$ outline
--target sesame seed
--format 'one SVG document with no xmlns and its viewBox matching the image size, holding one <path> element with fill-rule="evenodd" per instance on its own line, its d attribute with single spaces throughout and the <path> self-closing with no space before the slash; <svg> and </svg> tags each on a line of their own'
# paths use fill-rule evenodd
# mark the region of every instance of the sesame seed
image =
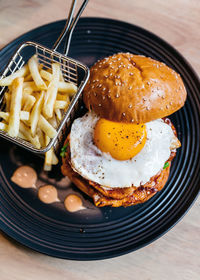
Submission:
<svg viewBox="0 0 200 280">
<path fill-rule="evenodd" d="M 146 110 L 149 111 L 150 109 L 149 105 L 148 107 L 147 105 Z"/>
<path fill-rule="evenodd" d="M 105 100 L 105 96 L 102 96 L 102 99 Z"/>
<path fill-rule="evenodd" d="M 102 86 L 102 84 L 99 84 L 98 87 L 101 88 Z"/>
<path fill-rule="evenodd" d="M 122 114 L 124 117 L 126 115 L 124 111 Z"/>
<path fill-rule="evenodd" d="M 163 96 L 160 98 L 165 99 L 165 97 Z"/>
<path fill-rule="evenodd" d="M 132 108 L 132 104 L 129 104 L 128 108 Z"/>
<path fill-rule="evenodd" d="M 166 109 L 169 109 L 169 105 L 166 105 Z"/>
<path fill-rule="evenodd" d="M 94 96 L 98 96 L 97 95 L 94 91 Z"/>
<path fill-rule="evenodd" d="M 128 86 L 130 87 L 127 89 L 131 90 L 132 88 L 132 86 Z"/>
<path fill-rule="evenodd" d="M 103 90 L 104 91 L 107 89 L 104 87 Z"/>
<path fill-rule="evenodd" d="M 115 83 L 116 87 L 118 84 L 116 81 Z"/>
<path fill-rule="evenodd" d="M 134 119 L 131 119 L 132 124 L 134 121 Z"/>
<path fill-rule="evenodd" d="M 128 70 L 130 67 L 130 65 L 128 65 L 127 68 Z"/>
<path fill-rule="evenodd" d="M 116 94 L 115 97 L 118 98 L 119 98 L 119 94 Z"/>
<path fill-rule="evenodd" d="M 101 107 L 101 104 L 99 102 L 98 106 Z"/>
<path fill-rule="evenodd" d="M 92 85 L 92 89 L 96 86 Z"/>
<path fill-rule="evenodd" d="M 143 97 L 143 101 L 147 101 L 147 98 Z"/>
<path fill-rule="evenodd" d="M 104 75 L 105 78 L 108 78 L 108 75 Z"/>
<path fill-rule="evenodd" d="M 132 71 L 131 73 L 129 73 L 130 76 L 134 76 L 133 75 Z"/>
<path fill-rule="evenodd" d="M 147 82 L 147 85 L 150 85 L 150 82 Z"/>
<path fill-rule="evenodd" d="M 172 105 L 172 102 L 168 103 L 171 105 Z"/>
</svg>

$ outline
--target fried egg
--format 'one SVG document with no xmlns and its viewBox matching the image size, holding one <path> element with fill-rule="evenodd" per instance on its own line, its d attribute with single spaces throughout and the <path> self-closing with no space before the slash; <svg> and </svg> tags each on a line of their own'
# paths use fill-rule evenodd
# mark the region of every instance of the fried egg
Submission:
<svg viewBox="0 0 200 280">
<path fill-rule="evenodd" d="M 175 137 L 172 128 L 161 119 L 155 120 L 142 125 L 115 123 L 99 118 L 94 112 L 89 112 L 81 118 L 76 119 L 72 125 L 70 136 L 70 142 L 71 162 L 72 168 L 84 178 L 95 182 L 106 187 L 128 187 L 133 186 L 138 187 L 148 182 L 150 178 L 162 170 L 165 163 L 169 158 L 171 152 L 170 147 L 173 142 Z"/>
</svg>

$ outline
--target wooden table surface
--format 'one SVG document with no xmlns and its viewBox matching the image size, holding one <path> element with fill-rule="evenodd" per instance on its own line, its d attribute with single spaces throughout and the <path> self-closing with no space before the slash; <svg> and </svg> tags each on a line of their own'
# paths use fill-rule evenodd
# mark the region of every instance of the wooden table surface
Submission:
<svg viewBox="0 0 200 280">
<path fill-rule="evenodd" d="M 160 279 L 165 280 L 195 280 L 200 279 L 200 239 L 199 198 L 187 214 L 177 225 L 161 238 L 148 246 L 130 254 L 112 259 L 100 261 L 85 262 L 64 260 L 49 257 L 33 251 L 17 243 L 1 232 L 0 235 L 0 279 L 3 280 L 61 279 L 80 280 L 98 280 L 131 279 L 154 280 Z M 126 21 L 143 27 L 155 33 L 165 39 L 180 51 L 192 65 L 200 76 L 200 0 L 195 0 L 90 0 L 83 16 L 88 16 L 107 17 Z M 5 0 L 0 0 L 0 49 L 15 38 L 31 29 L 49 22 L 65 18 L 68 12 L 71 1 L 55 0 Z"/>
</svg>

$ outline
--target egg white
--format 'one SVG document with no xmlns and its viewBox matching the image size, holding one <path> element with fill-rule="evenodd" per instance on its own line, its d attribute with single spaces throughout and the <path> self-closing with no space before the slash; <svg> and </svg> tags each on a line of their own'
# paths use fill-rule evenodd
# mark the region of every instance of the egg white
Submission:
<svg viewBox="0 0 200 280">
<path fill-rule="evenodd" d="M 72 125 L 70 136 L 70 142 L 71 160 L 72 168 L 84 178 L 95 182 L 103 186 L 113 187 L 120 187 L 120 188 L 133 186 L 138 187 L 148 182 L 150 178 L 160 172 L 166 162 L 170 156 L 170 146 L 174 138 L 174 134 L 171 127 L 160 119 L 146 123 L 147 135 L 147 139 L 143 148 L 136 156 L 129 160 L 121 161 L 112 158 L 110 154 L 101 152 L 95 145 L 93 140 L 94 128 L 99 118 L 95 113 L 89 112 L 81 118 L 75 120 Z"/>
</svg>

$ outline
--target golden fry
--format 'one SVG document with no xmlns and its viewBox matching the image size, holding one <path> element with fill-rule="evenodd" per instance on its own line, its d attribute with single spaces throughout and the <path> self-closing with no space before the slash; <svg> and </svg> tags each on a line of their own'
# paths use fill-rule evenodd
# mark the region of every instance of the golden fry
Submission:
<svg viewBox="0 0 200 280">
<path fill-rule="evenodd" d="M 14 73 L 0 80 L 0 86 L 7 86 L 11 85 L 14 80 L 14 79 L 22 77 L 28 73 L 29 69 L 28 70 L 28 65 L 23 66 L 21 69 L 18 70 Z"/>
<path fill-rule="evenodd" d="M 8 134 L 12 137 L 16 137 L 18 136 L 20 120 L 21 103 L 22 99 L 22 92 L 23 82 L 24 78 L 20 77 L 21 78 L 16 78 L 13 82 L 12 87 L 12 91 L 10 108 L 10 112 L 8 128 Z"/>
<path fill-rule="evenodd" d="M 44 96 L 44 92 L 42 91 L 38 99 L 35 103 L 32 110 L 30 117 L 31 129 L 32 136 L 35 136 L 36 131 L 39 118 L 40 115 L 42 110 L 43 100 Z"/>
<path fill-rule="evenodd" d="M 36 98 L 34 96 L 30 95 L 23 95 L 22 104 L 24 103 L 23 108 L 24 111 L 31 111 L 32 108 L 36 101 Z"/>
<path fill-rule="evenodd" d="M 69 105 L 69 103 L 65 101 L 60 100 L 56 100 L 54 106 L 55 111 L 57 109 L 66 109 Z"/>
<path fill-rule="evenodd" d="M 73 96 L 77 91 L 77 86 L 72 83 L 67 82 L 63 81 L 59 81 L 58 86 L 58 91 L 65 93 L 67 93 L 71 96 Z M 50 82 L 52 81 L 53 77 L 52 77 L 53 75 L 47 71 L 42 69 L 40 72 L 41 77 Z"/>
<path fill-rule="evenodd" d="M 47 87 L 45 83 L 41 77 L 39 71 L 39 67 L 37 55 L 35 55 L 31 57 L 28 62 L 29 69 L 33 79 L 35 83 L 38 88 L 38 89 L 43 90 L 45 90 Z"/>
<path fill-rule="evenodd" d="M 26 111 L 20 111 L 20 119 L 23 120 L 29 120 L 30 113 Z M 8 112 L 0 112 L 0 118 L 2 118 L 7 122 L 9 121 L 10 113 Z"/>
<path fill-rule="evenodd" d="M 49 137 L 51 138 L 55 137 L 57 133 L 56 131 L 50 123 L 41 115 L 40 115 L 38 123 L 39 128 Z"/>
<path fill-rule="evenodd" d="M 43 110 L 43 113 L 45 117 L 50 118 L 53 116 L 53 112 L 54 104 L 56 100 L 57 95 L 59 78 L 60 72 L 60 68 L 59 64 L 55 63 L 53 63 L 52 66 L 53 77 L 48 87 L 46 94 Z"/>
<path fill-rule="evenodd" d="M 19 129 L 20 131 L 28 140 L 30 142 L 38 149 L 40 149 L 41 145 L 40 144 L 39 137 L 37 135 L 34 137 L 31 136 L 31 133 L 29 128 L 30 127 L 26 126 L 21 120 Z"/>
</svg>

